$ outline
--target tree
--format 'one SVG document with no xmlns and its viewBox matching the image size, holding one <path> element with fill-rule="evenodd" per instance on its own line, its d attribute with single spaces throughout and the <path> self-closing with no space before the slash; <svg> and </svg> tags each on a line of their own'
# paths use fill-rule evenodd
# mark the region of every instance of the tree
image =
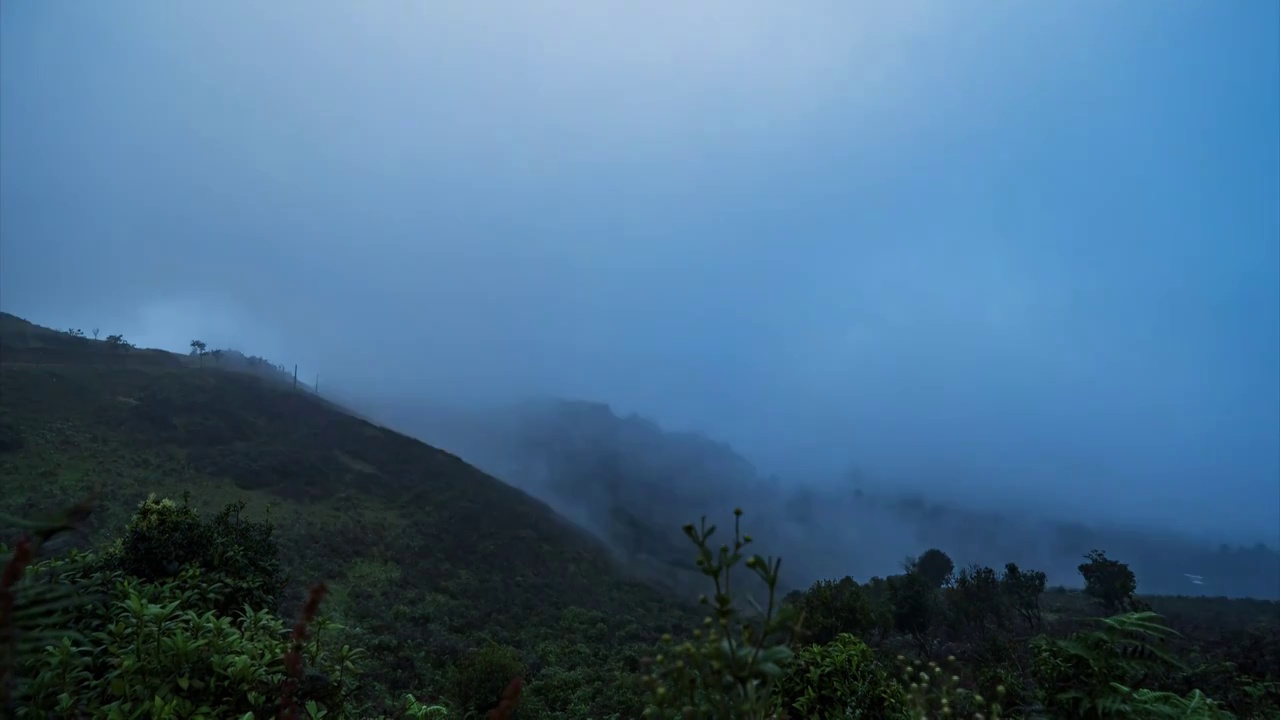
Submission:
<svg viewBox="0 0 1280 720">
<path fill-rule="evenodd" d="M 115 351 L 123 351 L 132 348 L 132 345 L 124 339 L 123 335 L 120 334 L 108 335 L 105 340 L 109 349 Z"/>
<path fill-rule="evenodd" d="M 893 631 L 894 627 L 892 607 L 888 580 L 879 576 L 875 576 L 861 586 L 862 594 L 867 600 L 871 613 L 871 620 L 870 631 L 882 639 L 888 637 Z"/>
<path fill-rule="evenodd" d="M 108 335 L 105 341 L 108 353 L 114 354 L 121 353 L 121 362 L 123 362 L 123 354 L 133 347 L 121 334 Z"/>
<path fill-rule="evenodd" d="M 1086 582 L 1085 593 L 1099 601 L 1108 612 L 1117 612 L 1123 610 L 1126 606 L 1133 607 L 1137 585 L 1135 576 L 1127 564 L 1106 557 L 1103 551 L 1094 549 L 1084 556 L 1088 562 L 1079 565 L 1078 570 Z"/>
<path fill-rule="evenodd" d="M 959 572 L 955 578 L 954 587 L 948 591 L 953 620 L 972 630 L 979 639 L 985 639 L 989 625 L 999 629 L 1003 625 L 1006 614 L 999 579 L 993 569 L 975 564 Z"/>
<path fill-rule="evenodd" d="M 193 340 L 189 343 L 193 354 L 197 355 L 200 367 L 202 367 L 203 358 L 206 353 L 207 344 L 200 340 Z"/>
<path fill-rule="evenodd" d="M 888 598 L 892 609 L 893 625 L 897 631 L 911 636 L 915 641 L 922 655 L 928 655 L 928 633 L 933 623 L 936 606 L 936 590 L 921 573 L 909 573 L 888 578 Z"/>
<path fill-rule="evenodd" d="M 909 571 L 919 574 L 925 578 L 933 588 L 940 588 L 951 581 L 954 565 L 952 559 L 938 548 L 931 548 L 920 555 L 915 561 Z"/>
<path fill-rule="evenodd" d="M 85 336 L 82 330 L 77 328 L 69 328 L 66 332 L 73 337 L 82 338 Z"/>
<path fill-rule="evenodd" d="M 1032 630 L 1038 628 L 1041 622 L 1040 596 L 1044 593 L 1046 582 L 1046 574 L 1040 570 L 1021 571 L 1015 563 L 1007 563 L 1001 581 L 1001 589 L 1010 607 L 1027 621 Z"/>
<path fill-rule="evenodd" d="M 94 328 L 91 332 L 95 340 L 98 339 L 98 338 L 100 331 L 98 328 Z"/>
<path fill-rule="evenodd" d="M 874 628 L 875 620 L 870 600 L 860 585 L 849 576 L 837 581 L 821 580 L 814 583 L 807 592 L 800 593 L 794 604 L 802 611 L 805 619 L 803 626 L 807 641 L 819 644 L 825 644 L 834 640 L 841 634 L 847 633 L 861 637 Z"/>
</svg>

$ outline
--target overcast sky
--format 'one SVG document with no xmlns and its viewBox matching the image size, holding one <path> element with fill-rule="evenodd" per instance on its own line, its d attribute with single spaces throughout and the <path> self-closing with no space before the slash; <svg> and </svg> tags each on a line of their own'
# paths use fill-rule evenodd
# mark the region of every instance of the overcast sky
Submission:
<svg viewBox="0 0 1280 720">
<path fill-rule="evenodd" d="M 0 308 L 40 323 L 122 333 L 139 345 L 183 349 L 193 336 L 302 366 L 303 375 L 366 397 L 554 395 L 595 399 L 728 441 L 767 470 L 814 477 L 855 464 L 883 482 L 1039 502 L 1093 519 L 1099 493 L 1117 501 L 1106 514 L 1280 542 L 1280 3 L 1255 0 L 1086 2 L 581 2 L 47 2 L 6 0 L 0 25 Z"/>
</svg>

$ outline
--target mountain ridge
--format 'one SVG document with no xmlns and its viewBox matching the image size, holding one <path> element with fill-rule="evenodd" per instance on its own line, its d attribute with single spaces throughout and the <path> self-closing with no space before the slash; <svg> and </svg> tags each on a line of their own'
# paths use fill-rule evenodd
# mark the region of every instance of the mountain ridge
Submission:
<svg viewBox="0 0 1280 720">
<path fill-rule="evenodd" d="M 931 500 L 919 493 L 892 494 L 861 487 L 787 481 L 761 474 L 729 445 L 695 433 L 669 433 L 650 418 L 617 415 L 605 402 L 547 399 L 477 412 L 450 408 L 437 415 L 418 406 L 370 410 L 391 425 L 455 450 L 488 470 L 548 501 L 565 515 L 578 519 L 616 547 L 625 547 L 630 540 L 618 537 L 619 525 L 600 522 L 621 507 L 651 535 L 677 517 L 713 512 L 716 498 L 731 497 L 756 518 L 757 535 L 800 562 L 791 567 L 807 581 L 851 573 L 862 578 L 895 572 L 901 558 L 931 547 L 942 547 L 963 563 L 997 564 L 1010 560 L 1047 570 L 1053 583 L 1078 586 L 1077 565 L 1090 550 L 1101 547 L 1130 562 L 1144 579 L 1144 593 L 1280 598 L 1280 552 L 1263 544 L 1246 546 L 1209 542 L 1171 530 L 1162 532 L 1099 522 L 1068 520 Z M 787 542 L 787 535 L 827 535 L 826 542 L 853 545 L 892 544 L 898 549 L 879 554 L 852 551 L 823 560 L 821 543 Z M 1189 583 L 1185 573 L 1207 576 L 1202 585 Z M 852 526 L 847 534 L 826 532 L 837 525 Z"/>
<path fill-rule="evenodd" d="M 206 513 L 244 499 L 248 518 L 270 518 L 290 574 L 288 603 L 301 602 L 310 583 L 324 579 L 333 590 L 327 607 L 374 656 L 374 680 L 389 687 L 423 689 L 482 639 L 521 648 L 528 664 L 548 663 L 562 639 L 601 625 L 635 654 L 602 646 L 587 664 L 597 670 L 573 692 L 602 694 L 606 674 L 693 616 L 684 603 L 626 573 L 602 543 L 531 495 L 475 468 L 454 454 L 343 412 L 335 405 L 282 381 L 228 370 L 163 351 L 108 349 L 106 343 L 36 328 L 9 315 L 0 315 L 0 516 L 21 517 L 56 512 L 79 501 L 93 487 L 101 489 L 89 533 L 93 541 L 110 540 L 104 533 L 124 526 L 137 504 L 152 494 L 177 500 L 189 493 L 193 506 Z"/>
</svg>

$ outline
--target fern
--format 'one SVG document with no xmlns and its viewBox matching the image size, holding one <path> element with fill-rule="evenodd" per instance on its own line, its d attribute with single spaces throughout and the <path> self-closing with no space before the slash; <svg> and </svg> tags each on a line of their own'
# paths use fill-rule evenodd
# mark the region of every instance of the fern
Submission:
<svg viewBox="0 0 1280 720">
<path fill-rule="evenodd" d="M 89 515 L 92 501 L 90 497 L 62 515 L 46 521 L 30 521 L 4 517 L 6 524 L 27 530 L 11 551 L 0 544 L 0 563 L 4 567 L 0 577 L 0 708 L 12 713 L 24 693 L 26 681 L 15 671 L 29 658 L 43 652 L 46 647 L 60 645 L 65 639 L 79 639 L 67 629 L 75 610 L 94 599 L 75 584 L 64 582 L 57 568 L 76 561 L 78 556 L 53 564 L 48 570 L 36 570 L 32 566 L 41 549 L 55 537 L 78 528 Z"/>
<path fill-rule="evenodd" d="M 1189 720 L 1212 720 L 1231 716 L 1197 690 L 1185 696 L 1145 689 L 1133 691 L 1132 686 L 1151 683 L 1170 671 L 1182 669 L 1182 665 L 1167 650 L 1166 643 L 1178 637 L 1178 633 L 1164 625 L 1161 615 L 1148 611 L 1121 614 L 1099 620 L 1101 627 L 1094 631 L 1079 633 L 1065 639 L 1039 638 L 1036 643 L 1037 678 L 1044 688 L 1046 704 L 1052 709 L 1080 717 L 1107 718 L 1185 718 Z"/>
<path fill-rule="evenodd" d="M 1181 663 L 1168 652 L 1163 644 L 1181 635 L 1163 624 L 1162 616 L 1150 611 L 1132 612 L 1101 619 L 1102 628 L 1093 632 L 1076 635 L 1058 642 L 1060 647 L 1069 653 L 1085 660 L 1095 667 L 1101 667 L 1114 674 L 1119 673 L 1126 677 L 1141 677 L 1170 669 L 1181 669 Z"/>
</svg>

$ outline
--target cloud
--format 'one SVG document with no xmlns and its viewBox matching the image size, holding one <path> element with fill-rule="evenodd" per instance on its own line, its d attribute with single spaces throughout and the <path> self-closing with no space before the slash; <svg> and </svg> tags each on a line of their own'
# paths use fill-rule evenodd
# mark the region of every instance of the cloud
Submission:
<svg viewBox="0 0 1280 720">
<path fill-rule="evenodd" d="M 1194 508 L 1203 527 L 1255 537 L 1280 533 L 1280 148 L 1275 7 L 1183 6 L 1155 15 L 1108 4 L 805 3 L 801 4 L 562 2 L 533 3 L 117 3 L 109 7 L 6 3 L 0 52 L 0 306 L 57 325 L 95 325 L 182 348 L 195 333 L 304 368 L 355 394 L 498 399 L 538 393 L 590 398 L 727 439 L 763 466 L 807 477 L 839 476 L 853 462 L 887 483 L 991 501 L 1048 501 L 1061 510 L 1180 525 Z"/>
</svg>

